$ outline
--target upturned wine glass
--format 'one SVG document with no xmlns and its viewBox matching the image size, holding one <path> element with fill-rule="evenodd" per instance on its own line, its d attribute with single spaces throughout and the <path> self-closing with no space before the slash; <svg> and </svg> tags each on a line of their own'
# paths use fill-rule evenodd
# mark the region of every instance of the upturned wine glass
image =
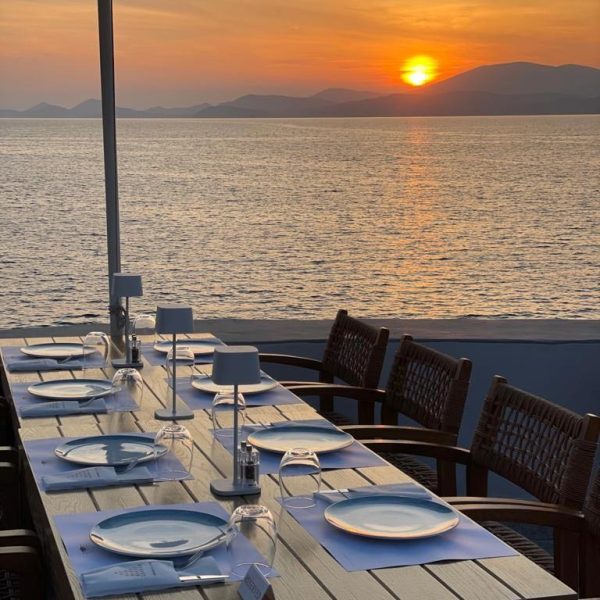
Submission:
<svg viewBox="0 0 600 600">
<path fill-rule="evenodd" d="M 228 522 L 228 534 L 227 549 L 231 563 L 231 575 L 243 578 L 251 565 L 255 564 L 264 576 L 268 576 L 272 573 L 277 545 L 277 534 L 275 522 L 273 516 L 267 507 L 259 505 L 242 505 L 235 509 Z M 240 536 L 244 536 L 254 547 L 261 556 L 255 560 L 249 560 L 247 550 L 241 542 Z"/>
<path fill-rule="evenodd" d="M 167 447 L 168 451 L 165 455 L 158 459 L 156 481 L 181 480 L 188 476 L 190 472 L 194 455 L 194 446 L 192 437 L 189 431 L 181 425 L 174 422 L 166 425 L 160 429 L 155 438 L 155 445 Z"/>
<path fill-rule="evenodd" d="M 212 402 L 211 415 L 214 435 L 218 438 L 224 438 L 233 437 L 234 417 L 234 396 L 233 392 L 221 392 L 216 394 Z M 237 397 L 238 401 L 237 405 L 238 419 L 238 431 L 241 431 L 245 421 L 246 407 L 246 403 L 243 395 L 238 393 Z"/>
<path fill-rule="evenodd" d="M 317 455 L 314 451 L 303 448 L 295 448 L 287 451 L 283 456 L 281 460 L 278 473 L 282 505 L 286 508 L 309 508 L 315 505 L 314 494 L 320 492 L 321 482 L 321 466 Z"/>
<path fill-rule="evenodd" d="M 140 336 L 145 336 L 152 335 L 154 336 L 152 341 L 153 345 L 157 342 L 157 335 L 155 330 L 156 326 L 156 320 L 153 314 L 141 314 L 134 317 L 132 325 L 132 333 L 139 337 Z"/>
<path fill-rule="evenodd" d="M 109 357 L 110 343 L 109 337 L 105 333 L 95 331 L 87 334 L 83 341 L 84 354 L 82 358 L 82 371 L 84 375 L 86 370 L 88 370 L 92 368 L 103 369 L 109 366 L 108 357 Z M 102 365 L 94 365 L 94 358 L 97 358 L 99 354 L 102 358 Z"/>
<path fill-rule="evenodd" d="M 119 391 L 127 391 L 139 407 L 141 406 L 144 393 L 144 382 L 142 376 L 139 371 L 133 368 L 123 368 L 116 371 L 112 380 L 112 386 L 115 394 Z"/>
<path fill-rule="evenodd" d="M 170 384 L 172 388 L 174 376 L 180 379 L 187 379 L 191 381 L 191 379 L 194 373 L 195 357 L 193 351 L 189 346 L 182 346 L 176 345 L 175 349 L 175 353 L 173 353 L 173 348 L 170 349 L 165 358 L 165 364 Z"/>
</svg>

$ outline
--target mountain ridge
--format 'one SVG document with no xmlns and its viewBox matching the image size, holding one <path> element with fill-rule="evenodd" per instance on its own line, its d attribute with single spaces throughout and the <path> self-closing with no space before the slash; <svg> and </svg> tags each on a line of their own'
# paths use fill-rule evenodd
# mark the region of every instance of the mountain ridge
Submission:
<svg viewBox="0 0 600 600">
<path fill-rule="evenodd" d="M 525 114 L 600 114 L 600 68 L 571 64 L 552 66 L 522 61 L 481 66 L 420 88 L 408 89 L 389 94 L 340 88 L 328 88 L 309 96 L 292 96 L 276 94 L 248 94 L 217 104 L 201 103 L 186 107 L 169 107 L 155 106 L 145 109 L 117 107 L 117 118 L 249 118 L 375 116 L 427 116 Z M 97 118 L 101 116 L 101 102 L 96 99 L 89 99 L 69 108 L 42 102 L 26 110 L 0 109 L 0 118 Z"/>
</svg>

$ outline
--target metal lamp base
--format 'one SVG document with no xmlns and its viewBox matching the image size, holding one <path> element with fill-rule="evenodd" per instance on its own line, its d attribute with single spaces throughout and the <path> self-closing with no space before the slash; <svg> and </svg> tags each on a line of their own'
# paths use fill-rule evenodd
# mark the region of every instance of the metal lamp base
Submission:
<svg viewBox="0 0 600 600">
<path fill-rule="evenodd" d="M 128 368 L 134 368 L 139 369 L 143 368 L 143 363 L 140 361 L 136 362 L 128 361 L 124 358 L 121 358 L 112 360 L 112 365 L 115 369 Z"/>
<path fill-rule="evenodd" d="M 161 420 L 169 421 L 178 420 L 188 420 L 194 418 L 194 414 L 190 409 L 178 407 L 174 413 L 172 408 L 165 408 L 156 410 L 154 414 L 156 420 Z"/>
<path fill-rule="evenodd" d="M 241 482 L 236 484 L 232 479 L 219 479 L 217 480 L 213 480 L 210 484 L 210 490 L 215 496 L 228 497 L 251 495 L 258 495 L 262 492 L 260 486 L 256 485 L 248 485 Z"/>
</svg>

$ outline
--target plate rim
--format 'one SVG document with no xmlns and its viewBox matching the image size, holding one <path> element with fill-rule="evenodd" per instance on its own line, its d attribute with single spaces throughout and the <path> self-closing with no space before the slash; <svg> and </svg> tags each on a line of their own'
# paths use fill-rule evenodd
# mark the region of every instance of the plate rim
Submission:
<svg viewBox="0 0 600 600">
<path fill-rule="evenodd" d="M 348 436 L 345 443 L 335 448 L 318 451 L 314 450 L 317 455 L 335 452 L 351 446 L 355 440 L 351 434 L 332 427 L 321 427 L 317 425 L 285 425 L 284 421 L 280 426 L 275 425 L 270 427 L 251 432 L 247 437 L 248 442 L 260 449 L 276 453 L 284 453 L 288 450 L 276 450 L 262 446 L 254 441 L 256 435 L 265 432 L 273 431 L 275 429 L 286 430 L 292 430 L 301 427 L 313 429 L 325 430 L 331 432 Z"/>
<path fill-rule="evenodd" d="M 348 498 L 331 504 L 325 508 L 323 515 L 327 522 L 341 531 L 364 538 L 394 541 L 424 539 L 440 535 L 457 527 L 460 521 L 460 517 L 457 511 L 451 507 L 431 499 L 427 499 L 408 497 L 401 494 L 390 494 L 392 493 L 380 494 L 374 493 L 370 495 L 362 493 L 360 497 Z M 342 526 L 340 521 L 336 521 L 331 515 L 331 511 L 336 510 L 336 506 L 347 503 L 354 501 L 363 501 L 369 498 L 386 499 L 393 498 L 414 503 L 418 503 L 424 506 L 434 504 L 447 510 L 453 517 L 449 522 L 447 526 L 437 531 L 425 533 L 402 534 L 404 535 L 394 534 L 389 535 L 383 534 L 369 533 L 358 531 L 352 531 Z"/>
<path fill-rule="evenodd" d="M 213 339 L 192 339 L 190 340 L 177 340 L 177 346 L 184 346 L 187 344 L 191 346 L 200 344 L 205 345 L 214 345 L 215 348 L 223 343 L 215 339 L 213 344 Z M 153 350 L 162 354 L 167 354 L 172 347 L 172 341 L 168 340 L 161 340 L 153 344 Z M 211 351 L 198 353 L 194 352 L 194 356 L 211 355 L 214 351 L 214 347 Z M 161 348 L 157 347 L 162 344 L 169 344 L 170 348 L 166 349 Z"/>
<path fill-rule="evenodd" d="M 91 348 L 86 349 L 82 343 L 72 342 L 48 342 L 46 343 L 38 343 L 20 347 L 20 352 L 27 356 L 38 358 L 48 358 L 63 359 L 67 357 L 80 358 L 91 355 L 95 352 L 95 349 Z M 81 353 L 71 353 L 60 356 L 49 356 L 30 351 L 31 348 L 35 349 L 36 347 L 45 346 L 81 346 Z"/>
<path fill-rule="evenodd" d="M 147 513 L 152 512 L 179 512 L 188 514 L 199 515 L 207 515 L 212 518 L 220 520 L 223 524 L 224 529 L 227 525 L 227 521 L 223 518 L 204 511 L 199 511 L 183 508 L 162 508 L 149 507 L 141 510 L 129 512 L 123 512 L 106 518 L 96 523 L 91 529 L 89 533 L 89 539 L 99 547 L 119 555 L 125 556 L 146 557 L 173 558 L 190 555 L 201 550 L 206 551 L 220 545 L 226 541 L 226 533 L 222 538 L 217 538 L 213 544 L 204 545 L 194 549 L 183 552 L 169 552 L 161 553 L 149 552 L 116 550 L 112 547 L 108 547 L 104 542 L 104 538 L 96 534 L 99 539 L 93 539 L 94 531 L 103 523 L 121 517 L 131 517 L 139 513 L 147 518 Z"/>
<path fill-rule="evenodd" d="M 62 379 L 42 381 L 36 382 L 28 386 L 27 392 L 35 397 L 50 400 L 55 400 L 76 401 L 90 399 L 91 397 L 98 398 L 104 397 L 109 395 L 113 392 L 112 381 L 107 379 L 82 378 L 80 379 Z M 79 398 L 61 398 L 54 396 L 48 396 L 45 394 L 41 394 L 38 390 L 38 386 L 57 384 L 87 382 L 100 382 L 110 384 L 110 387 L 106 390 L 92 396 L 83 396 Z"/>
<path fill-rule="evenodd" d="M 239 384 L 238 389 L 240 394 L 249 395 L 257 394 L 266 392 L 276 388 L 280 384 L 274 379 L 266 374 L 261 376 L 261 380 L 263 377 L 271 382 L 268 386 L 263 389 L 248 392 L 243 389 L 246 385 L 261 385 L 259 384 Z M 202 377 L 209 381 L 211 385 L 218 385 L 213 382 L 210 376 L 203 373 L 194 373 L 194 374 L 191 380 L 191 386 L 196 389 L 205 393 L 211 394 L 220 393 L 212 389 L 210 390 L 195 384 L 201 376 Z M 233 390 L 233 386 L 221 386 L 221 389 L 232 387 Z"/>
<path fill-rule="evenodd" d="M 70 462 L 74 464 L 79 464 L 93 466 L 117 466 L 127 464 L 127 462 L 117 463 L 102 463 L 78 460 L 74 460 L 68 453 L 62 455 L 58 452 L 63 447 L 76 442 L 89 441 L 110 437 L 134 437 L 139 439 L 142 441 L 146 440 L 154 445 L 152 439 L 145 436 L 125 433 L 118 434 L 106 434 L 94 436 L 74 438 L 57 446 L 54 451 L 55 455 L 62 460 Z M 140 464 L 152 461 L 156 458 L 160 458 L 168 453 L 168 448 L 162 446 L 164 449 L 158 457 L 149 457 L 143 458 L 136 462 Z"/>
</svg>

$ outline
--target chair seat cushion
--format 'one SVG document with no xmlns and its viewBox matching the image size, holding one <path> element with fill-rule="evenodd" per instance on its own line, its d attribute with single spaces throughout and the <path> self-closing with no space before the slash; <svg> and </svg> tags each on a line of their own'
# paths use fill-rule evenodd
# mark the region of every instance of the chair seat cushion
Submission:
<svg viewBox="0 0 600 600">
<path fill-rule="evenodd" d="M 386 452 L 379 453 L 382 458 L 436 494 L 438 487 L 437 475 L 436 471 L 427 465 L 410 456 L 398 453 Z"/>
<path fill-rule="evenodd" d="M 552 556 L 533 541 L 519 533 L 505 524 L 493 521 L 484 521 L 480 524 L 496 536 L 516 550 L 549 572 L 554 574 L 554 561 Z"/>
</svg>

